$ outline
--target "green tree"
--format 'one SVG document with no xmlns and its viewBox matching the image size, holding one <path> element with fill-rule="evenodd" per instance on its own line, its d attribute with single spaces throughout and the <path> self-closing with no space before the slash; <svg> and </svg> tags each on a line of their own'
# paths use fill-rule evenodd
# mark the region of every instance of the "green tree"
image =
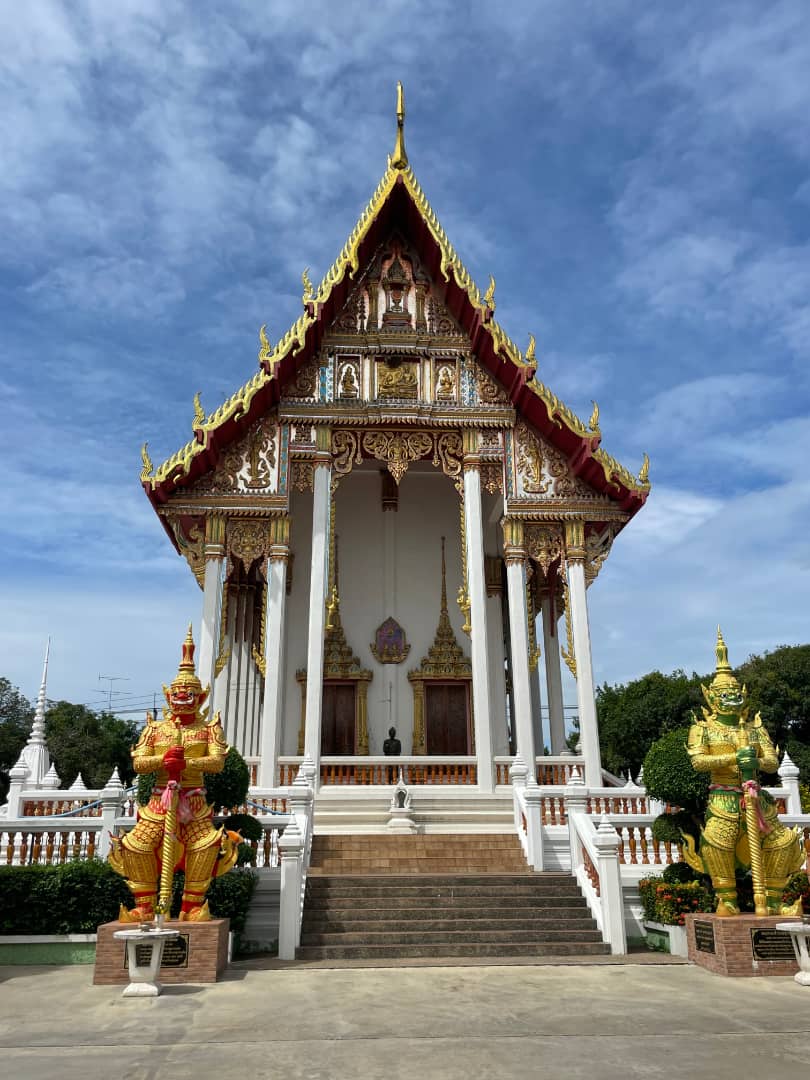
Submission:
<svg viewBox="0 0 810 1080">
<path fill-rule="evenodd" d="M 134 776 L 131 760 L 131 749 L 139 734 L 139 728 L 135 721 L 121 719 L 108 712 L 97 712 L 85 706 L 61 701 L 51 704 L 46 713 L 46 737 L 50 756 L 64 787 L 70 786 L 80 772 L 88 787 L 103 787 L 116 765 L 123 783 L 128 784 Z"/>
<path fill-rule="evenodd" d="M 697 708 L 702 700 L 699 677 L 694 674 L 690 677 L 682 669 L 667 675 L 655 671 L 626 684 L 613 686 L 605 684 L 597 689 L 596 696 L 601 753 L 604 767 L 611 772 L 619 774 L 629 771 L 635 778 L 652 743 L 663 734 L 687 723 L 690 711 Z"/>
<path fill-rule="evenodd" d="M 9 788 L 8 771 L 17 761 L 29 735 L 34 712 L 32 705 L 6 678 L 0 678 L 0 801 L 5 799 Z"/>
<path fill-rule="evenodd" d="M 810 746 L 810 645 L 781 646 L 772 651 L 750 657 L 736 672 L 738 679 L 747 686 L 752 713 L 760 710 L 775 743 L 784 748 L 791 739 Z"/>
</svg>

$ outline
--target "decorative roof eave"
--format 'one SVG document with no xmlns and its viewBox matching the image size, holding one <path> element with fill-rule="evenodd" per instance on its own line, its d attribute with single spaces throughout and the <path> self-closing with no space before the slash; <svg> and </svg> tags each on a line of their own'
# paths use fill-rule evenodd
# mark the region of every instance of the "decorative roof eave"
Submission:
<svg viewBox="0 0 810 1080">
<path fill-rule="evenodd" d="M 141 481 L 155 508 L 166 501 L 174 488 L 214 467 L 219 450 L 233 440 L 246 425 L 278 400 L 280 388 L 319 347 L 323 333 L 349 289 L 349 281 L 359 269 L 364 256 L 380 238 L 374 234 L 383 227 L 384 212 L 399 192 L 405 192 L 416 217 L 414 222 L 432 243 L 434 256 L 431 262 L 446 283 L 448 305 L 470 337 L 476 355 L 506 389 L 517 410 L 570 457 L 575 473 L 634 514 L 645 502 L 650 486 L 646 476 L 637 478 L 600 448 L 601 433 L 588 427 L 535 376 L 534 344 L 525 356 L 495 320 L 489 292 L 485 298 L 458 257 L 410 167 L 395 166 L 389 158 L 389 166 L 335 262 L 324 277 L 312 299 L 306 299 L 304 312 L 273 348 L 261 328 L 260 371 L 201 423 L 195 417 L 194 438 L 153 472 L 145 452 Z"/>
</svg>

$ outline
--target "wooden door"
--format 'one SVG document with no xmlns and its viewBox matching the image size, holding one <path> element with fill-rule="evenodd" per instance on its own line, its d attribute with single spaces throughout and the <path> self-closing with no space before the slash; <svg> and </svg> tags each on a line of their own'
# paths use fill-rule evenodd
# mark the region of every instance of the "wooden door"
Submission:
<svg viewBox="0 0 810 1080">
<path fill-rule="evenodd" d="M 425 687 L 426 737 L 426 754 L 447 756 L 466 755 L 470 753 L 468 696 L 468 688 L 466 682 L 442 683 L 427 683 Z"/>
<path fill-rule="evenodd" d="M 322 711 L 322 738 L 321 752 L 323 756 L 338 755 L 346 755 L 350 756 L 355 754 L 355 699 L 356 687 L 354 683 L 326 683 L 323 688 Z"/>
</svg>

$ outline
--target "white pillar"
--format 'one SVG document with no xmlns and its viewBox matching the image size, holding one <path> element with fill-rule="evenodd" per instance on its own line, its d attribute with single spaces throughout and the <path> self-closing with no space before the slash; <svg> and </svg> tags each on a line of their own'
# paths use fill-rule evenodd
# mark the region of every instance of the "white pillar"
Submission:
<svg viewBox="0 0 810 1080">
<path fill-rule="evenodd" d="M 215 665 L 220 633 L 220 625 L 225 554 L 225 519 L 217 514 L 206 517 L 206 533 L 204 551 L 205 569 L 202 618 L 198 638 L 198 674 L 203 687 L 210 686 L 209 706 L 212 716 L 214 709 Z"/>
<path fill-rule="evenodd" d="M 599 743 L 586 592 L 584 538 L 584 525 L 580 522 L 566 522 L 566 556 L 569 599 L 573 633 L 581 748 L 585 766 L 585 784 L 590 788 L 602 786 L 601 758 Z"/>
<path fill-rule="evenodd" d="M 284 655 L 287 568 L 289 553 L 289 517 L 274 519 L 271 523 L 273 534 L 267 566 L 267 591 L 265 645 L 265 672 L 261 727 L 260 758 L 258 778 L 260 787 L 273 787 L 276 782 L 276 766 L 279 750 L 284 681 Z"/>
<path fill-rule="evenodd" d="M 320 768 L 322 696 L 324 649 L 325 609 L 328 580 L 328 568 L 330 513 L 331 456 L 322 451 L 315 463 L 312 524 L 311 566 L 307 655 L 307 672 L 304 753 L 312 760 L 315 770 L 315 786 L 319 788 Z M 317 434 L 322 440 L 325 429 L 319 429 Z"/>
<path fill-rule="evenodd" d="M 485 572 L 484 564 L 483 528 L 480 475 L 477 463 L 468 465 L 465 455 L 464 482 L 465 522 L 468 588 L 470 605 L 473 712 L 474 716 L 478 786 L 481 791 L 488 793 L 494 791 L 494 777 L 490 709 L 490 686 L 487 645 Z M 473 432 L 465 432 L 466 436 L 478 434 Z"/>
<path fill-rule="evenodd" d="M 535 750 L 532 711 L 531 676 L 528 657 L 529 642 L 528 638 L 525 558 L 526 554 L 523 545 L 523 523 L 519 520 L 507 517 L 503 521 L 512 666 L 512 676 L 517 752 L 528 766 L 530 779 L 536 777 Z"/>
<path fill-rule="evenodd" d="M 550 750 L 553 755 L 560 755 L 566 748 L 560 658 L 560 646 L 556 625 L 557 620 L 553 613 L 553 598 L 549 592 L 544 590 L 541 601 L 543 636 L 543 644 L 546 678 L 549 718 Z"/>
</svg>

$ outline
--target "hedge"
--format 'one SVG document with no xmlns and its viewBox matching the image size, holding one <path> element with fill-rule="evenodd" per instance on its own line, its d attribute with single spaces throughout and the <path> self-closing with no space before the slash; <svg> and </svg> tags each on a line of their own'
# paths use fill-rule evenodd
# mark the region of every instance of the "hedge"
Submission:
<svg viewBox="0 0 810 1080">
<path fill-rule="evenodd" d="M 98 926 L 116 919 L 121 905 L 132 907 L 133 899 L 123 879 L 106 863 L 99 860 L 74 861 L 57 866 L 0 866 L 0 935 L 66 934 L 95 932 Z M 231 929 L 237 934 L 243 932 L 257 877 L 250 869 L 235 869 L 213 881 L 207 895 L 212 916 L 231 919 Z M 176 873 L 174 884 L 173 917 L 179 912 L 183 883 L 183 873 Z"/>
</svg>

